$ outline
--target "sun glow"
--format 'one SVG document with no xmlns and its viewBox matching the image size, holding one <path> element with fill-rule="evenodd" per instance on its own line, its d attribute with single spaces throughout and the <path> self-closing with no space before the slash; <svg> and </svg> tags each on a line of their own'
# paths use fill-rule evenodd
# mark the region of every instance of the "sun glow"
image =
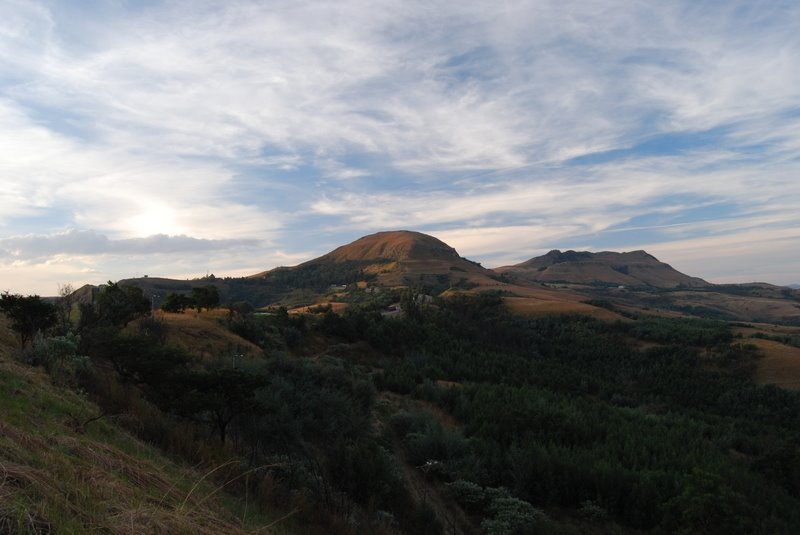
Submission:
<svg viewBox="0 0 800 535">
<path fill-rule="evenodd" d="M 159 234 L 172 235 L 181 234 L 181 229 L 177 222 L 175 211 L 163 204 L 149 206 L 143 211 L 131 218 L 127 226 L 132 234 L 136 237 L 146 237 Z"/>
</svg>

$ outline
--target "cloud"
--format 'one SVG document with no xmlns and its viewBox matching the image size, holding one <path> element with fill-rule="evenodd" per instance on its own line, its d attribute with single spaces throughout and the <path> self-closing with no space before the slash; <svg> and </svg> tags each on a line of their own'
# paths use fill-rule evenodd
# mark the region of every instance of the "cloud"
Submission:
<svg viewBox="0 0 800 535">
<path fill-rule="evenodd" d="M 796 224 L 791 227 L 746 230 L 710 237 L 686 239 L 648 246 L 648 251 L 682 271 L 699 276 L 716 283 L 769 282 L 776 284 L 790 284 L 797 279 L 796 267 L 800 262 L 800 232 Z"/>
<path fill-rule="evenodd" d="M 479 1 L 376 3 L 354 0 L 327 4 L 316 2 L 214 2 L 82 3 L 6 2 L 0 5 L 0 89 L 0 256 L 14 250 L 45 261 L 47 254 L 124 255 L 171 254 L 151 235 L 167 234 L 170 247 L 192 249 L 252 239 L 286 255 L 324 251 L 318 238 L 408 226 L 444 235 L 488 257 L 510 259 L 514 249 L 536 251 L 570 242 L 620 247 L 637 241 L 637 230 L 610 236 L 613 229 L 642 226 L 652 244 L 723 233 L 728 222 L 698 212 L 725 205 L 758 229 L 770 217 L 791 218 L 800 200 L 800 92 L 800 5 L 789 0 L 758 4 L 714 2 L 512 1 L 493 6 Z M 253 252 L 218 265 L 233 272 L 280 256 Z"/>
<path fill-rule="evenodd" d="M 796 104 L 796 58 L 786 52 L 775 56 L 775 42 L 787 49 L 798 40 L 786 21 L 738 33 L 740 21 L 730 9 L 711 11 L 614 3 L 585 3 L 579 11 L 557 2 L 517 3 L 489 10 L 476 3 L 426 5 L 412 2 L 400 6 L 365 9 L 364 3 L 260 5 L 236 2 L 221 4 L 202 3 L 190 12 L 168 4 L 115 17 L 102 26 L 84 23 L 89 51 L 58 38 L 61 27 L 50 22 L 54 15 L 38 10 L 42 33 L 49 44 L 31 64 L 40 66 L 15 93 L 21 103 L 44 102 L 104 120 L 94 123 L 106 143 L 160 153 L 255 159 L 266 145 L 293 154 L 307 149 L 334 156 L 348 150 L 385 154 L 396 168 L 414 171 L 510 168 L 613 148 L 640 135 L 644 115 L 658 118 L 647 126 L 660 130 L 696 130 L 756 117 Z M 764 73 L 764 83 L 749 84 L 751 74 Z M 776 19 L 766 8 L 761 19 Z"/>
<path fill-rule="evenodd" d="M 45 263 L 57 257 L 107 255 L 121 256 L 168 255 L 178 255 L 216 252 L 247 247 L 256 247 L 261 244 L 256 240 L 219 240 L 199 239 L 187 236 L 155 235 L 143 238 L 113 240 L 102 234 L 91 231 L 70 230 L 66 232 L 49 235 L 31 235 L 0 239 L 0 258 L 30 264 Z"/>
<path fill-rule="evenodd" d="M 267 6 L 233 1 L 225 4 L 202 3 L 192 12 L 168 5 L 116 16 L 103 28 L 85 23 L 90 52 L 58 38 L 59 25 L 44 34 L 49 44 L 32 64 L 41 66 L 17 95 L 20 102 L 41 101 L 105 118 L 96 128 L 109 145 L 135 147 L 160 153 L 242 158 L 256 157 L 264 146 L 278 147 L 290 153 L 309 148 L 331 154 L 351 149 L 386 154 L 398 168 L 418 170 L 505 168 L 611 147 L 637 134 L 644 114 L 662 116 L 656 128 L 698 129 L 755 116 L 796 103 L 796 59 L 790 54 L 775 56 L 773 42 L 796 43 L 797 39 L 786 22 L 736 35 L 734 12 L 693 10 L 691 18 L 674 7 L 631 6 L 626 3 L 587 3 L 579 12 L 556 2 L 512 3 L 504 9 L 489 10 L 476 3 L 428 6 L 412 2 L 400 7 L 379 6 L 369 9 L 361 2 L 338 3 L 335 7 L 308 2 Z M 752 74 L 766 74 L 761 85 L 748 83 Z M 52 14 L 38 13 L 44 27 Z"/>
</svg>

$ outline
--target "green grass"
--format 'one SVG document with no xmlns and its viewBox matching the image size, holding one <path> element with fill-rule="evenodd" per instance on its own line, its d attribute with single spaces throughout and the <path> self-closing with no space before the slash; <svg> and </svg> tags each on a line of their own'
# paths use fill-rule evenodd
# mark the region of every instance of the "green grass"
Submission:
<svg viewBox="0 0 800 535">
<path fill-rule="evenodd" d="M 6 355 L 0 356 L 0 527 L 0 533 L 86 533 L 90 532 L 127 533 L 275 533 L 272 529 L 261 530 L 284 514 L 277 513 L 273 519 L 257 513 L 251 503 L 248 512 L 242 500 L 225 495 L 224 489 L 204 476 L 204 472 L 184 466 L 168 458 L 155 448 L 138 440 L 109 419 L 103 418 L 84 425 L 87 420 L 100 414 L 100 410 L 75 392 L 52 385 L 50 377 L 41 370 L 15 361 Z"/>
</svg>

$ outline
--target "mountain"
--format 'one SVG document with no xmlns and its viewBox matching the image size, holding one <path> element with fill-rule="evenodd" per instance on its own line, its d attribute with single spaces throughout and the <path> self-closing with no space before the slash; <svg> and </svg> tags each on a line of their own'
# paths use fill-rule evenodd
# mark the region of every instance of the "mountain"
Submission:
<svg viewBox="0 0 800 535">
<path fill-rule="evenodd" d="M 712 284 L 702 279 L 684 274 L 644 251 L 618 252 L 553 251 L 513 266 L 504 266 L 494 270 L 519 286 L 547 283 L 558 283 L 559 290 L 566 286 L 572 291 L 583 295 L 585 300 L 591 303 L 606 303 L 614 309 L 635 313 L 678 313 L 717 319 L 792 324 L 800 324 L 800 291 L 762 283 L 734 284 Z"/>
<path fill-rule="evenodd" d="M 248 302 L 257 307 L 280 304 L 289 307 L 299 307 L 338 300 L 357 286 L 378 288 L 419 287 L 434 296 L 449 290 L 500 290 L 512 310 L 523 314 L 582 313 L 611 320 L 620 319 L 620 313 L 677 313 L 732 320 L 800 324 L 800 291 L 761 283 L 716 285 L 678 271 L 644 251 L 620 252 L 554 251 L 519 264 L 490 270 L 461 256 L 455 249 L 435 237 L 418 232 L 399 230 L 382 232 L 365 236 L 297 266 L 276 268 L 243 278 L 219 278 L 212 276 L 191 280 L 173 280 L 154 277 L 119 281 L 141 287 L 157 308 L 170 292 L 189 293 L 193 287 L 214 284 L 218 289 L 222 303 Z"/>
<path fill-rule="evenodd" d="M 462 260 L 456 250 L 440 240 L 432 236 L 414 231 L 401 230 L 380 232 L 362 237 L 346 245 L 340 246 L 329 253 L 306 264 L 327 262 L 360 261 L 368 260 L 373 261 L 381 260 L 402 261 L 429 260 L 434 259 L 457 262 Z"/>
<path fill-rule="evenodd" d="M 567 251 L 553 250 L 545 255 L 533 258 L 517 265 L 500 267 L 494 271 L 505 274 L 510 280 L 517 282 L 557 282 L 587 285 L 596 285 L 662 288 L 699 288 L 711 286 L 702 279 L 683 274 L 644 251 L 622 252 L 607 252 Z"/>
<path fill-rule="evenodd" d="M 243 278 L 220 278 L 212 276 L 191 280 L 174 280 L 156 277 L 129 279 L 118 282 L 141 287 L 157 307 L 170 292 L 189 293 L 194 287 L 212 284 L 216 286 L 222 303 L 247 301 L 258 307 L 279 304 L 293 307 L 318 303 L 327 295 L 343 287 L 353 287 L 357 284 L 388 288 L 407 286 L 425 287 L 434 295 L 449 289 L 485 289 L 503 286 L 499 275 L 477 263 L 461 257 L 455 249 L 434 237 L 414 231 L 399 230 L 374 233 L 339 247 L 324 255 L 295 266 L 276 268 Z"/>
<path fill-rule="evenodd" d="M 362 237 L 346 245 L 341 246 L 322 256 L 294 267 L 273 269 L 253 276 L 264 280 L 283 278 L 303 280 L 314 277 L 330 285 L 342 285 L 364 280 L 384 287 L 422 285 L 442 290 L 452 287 L 470 288 L 480 286 L 498 286 L 497 276 L 494 272 L 460 256 L 456 250 L 435 237 L 414 231 L 400 230 L 380 232 Z"/>
</svg>

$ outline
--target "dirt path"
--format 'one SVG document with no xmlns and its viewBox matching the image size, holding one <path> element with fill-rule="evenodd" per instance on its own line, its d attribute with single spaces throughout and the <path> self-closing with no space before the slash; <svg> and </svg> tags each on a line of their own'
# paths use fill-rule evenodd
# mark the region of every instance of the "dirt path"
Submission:
<svg viewBox="0 0 800 535">
<path fill-rule="evenodd" d="M 442 527 L 444 535 L 480 535 L 480 530 L 469 519 L 465 513 L 455 504 L 449 504 L 443 498 L 432 483 L 426 479 L 424 473 L 418 468 L 411 465 L 406 459 L 399 442 L 395 439 L 394 448 L 394 455 L 399 461 L 402 472 L 414 499 L 419 503 L 425 503 L 431 507 Z"/>
</svg>

